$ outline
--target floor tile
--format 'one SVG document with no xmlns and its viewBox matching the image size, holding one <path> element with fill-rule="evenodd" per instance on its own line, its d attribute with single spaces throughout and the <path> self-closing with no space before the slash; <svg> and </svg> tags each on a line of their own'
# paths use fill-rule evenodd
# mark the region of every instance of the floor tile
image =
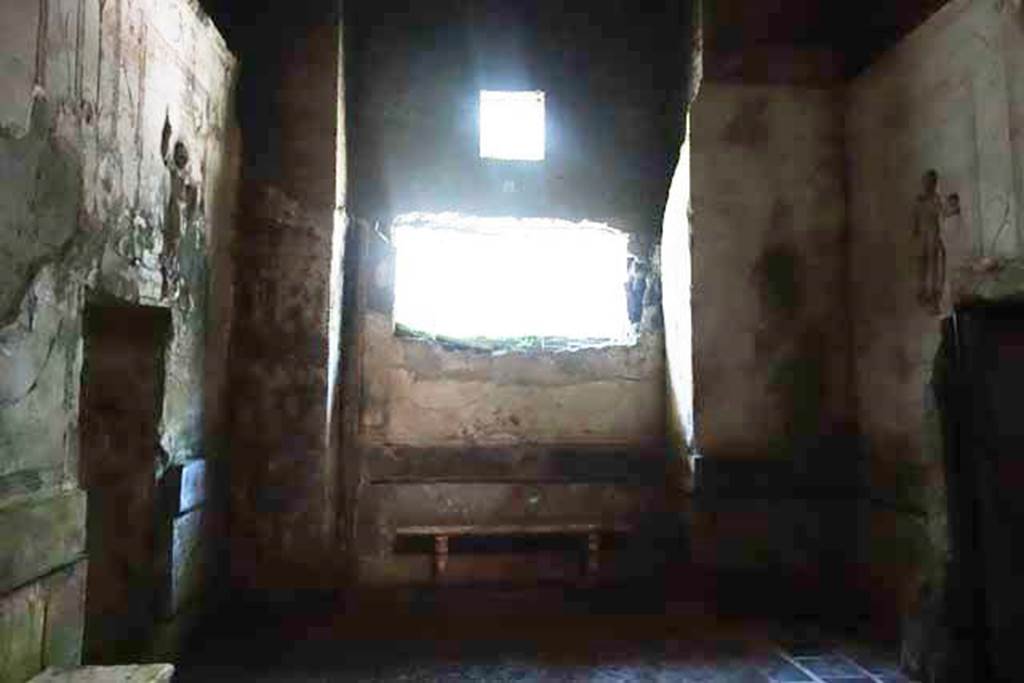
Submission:
<svg viewBox="0 0 1024 683">
<path fill-rule="evenodd" d="M 899 680 L 902 674 L 896 653 L 889 653 L 863 646 L 852 646 L 842 648 L 842 653 L 868 672 L 872 674 L 889 676 Z M 905 682 L 909 680 L 904 677 Z"/>
<path fill-rule="evenodd" d="M 834 654 L 828 654 L 823 656 L 805 657 L 793 657 L 797 663 L 817 676 L 824 678 L 835 678 L 863 676 L 871 680 L 866 671 L 845 656 Z"/>
<path fill-rule="evenodd" d="M 773 654 L 765 658 L 765 661 L 758 663 L 758 668 L 774 683 L 799 683 L 812 680 L 811 676 L 795 665 L 780 655 Z"/>
</svg>

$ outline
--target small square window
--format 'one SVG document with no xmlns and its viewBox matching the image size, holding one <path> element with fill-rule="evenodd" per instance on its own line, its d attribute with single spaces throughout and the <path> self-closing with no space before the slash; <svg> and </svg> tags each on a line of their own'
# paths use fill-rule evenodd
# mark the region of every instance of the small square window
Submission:
<svg viewBox="0 0 1024 683">
<path fill-rule="evenodd" d="M 545 159 L 545 93 L 541 91 L 497 91 L 481 90 L 480 95 L 480 158 L 531 161 L 539 161 Z"/>
</svg>

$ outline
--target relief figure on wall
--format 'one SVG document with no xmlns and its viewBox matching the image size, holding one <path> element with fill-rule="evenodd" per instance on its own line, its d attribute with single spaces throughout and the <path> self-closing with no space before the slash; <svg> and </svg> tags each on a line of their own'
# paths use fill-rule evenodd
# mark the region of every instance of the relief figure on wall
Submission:
<svg viewBox="0 0 1024 683">
<path fill-rule="evenodd" d="M 917 249 L 918 270 L 917 277 L 917 297 L 920 304 L 930 313 L 937 314 L 950 310 L 952 303 L 950 275 L 954 268 L 962 261 L 967 241 L 960 220 L 953 220 L 961 214 L 958 194 L 952 194 L 944 199 L 939 188 L 939 176 L 935 170 L 928 170 L 922 178 L 923 192 L 917 197 L 914 210 L 913 234 Z"/>
</svg>

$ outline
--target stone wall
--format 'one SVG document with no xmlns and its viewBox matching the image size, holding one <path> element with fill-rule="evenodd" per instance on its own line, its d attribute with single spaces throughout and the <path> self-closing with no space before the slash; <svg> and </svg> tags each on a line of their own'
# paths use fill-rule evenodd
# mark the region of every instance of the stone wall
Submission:
<svg viewBox="0 0 1024 683">
<path fill-rule="evenodd" d="M 386 235 L 392 216 L 411 211 L 455 211 L 467 214 L 533 216 L 604 221 L 635 236 L 633 252 L 651 262 L 674 158 L 665 141 L 681 134 L 682 96 L 690 52 L 678 37 L 686 34 L 688 15 L 661 2 L 646 2 L 642 8 L 665 21 L 642 42 L 638 30 L 622 22 L 622 36 L 611 42 L 577 22 L 581 8 L 533 3 L 514 8 L 485 3 L 422 8 L 399 19 L 386 6 L 355 8 L 347 19 L 356 35 L 351 46 L 349 107 L 353 125 L 353 207 L 365 227 L 359 233 L 363 397 L 360 413 L 365 436 L 372 441 L 418 444 L 493 443 L 513 440 L 635 442 L 659 437 L 663 425 L 659 321 L 638 347 L 568 354 L 509 354 L 504 356 L 451 352 L 419 342 L 393 340 L 391 325 L 393 271 Z M 547 152 L 544 162 L 520 164 L 478 158 L 476 112 L 479 88 L 540 88 L 547 92 Z M 614 24 L 621 9 L 601 9 L 601 19 Z M 427 421 L 416 407 L 430 404 L 434 416 Z M 566 50 L 566 36 L 573 35 L 572 50 Z"/>
<path fill-rule="evenodd" d="M 344 137 L 339 135 L 339 87 L 340 22 L 336 2 L 279 5 L 273 9 L 232 6 L 227 14 L 243 62 L 239 95 L 245 144 L 242 200 L 236 258 L 246 266 L 238 271 L 231 355 L 231 580 L 240 589 L 299 589 L 338 584 L 344 539 L 335 533 L 338 454 L 334 452 L 328 399 L 337 373 L 328 367 L 341 361 L 331 353 L 331 293 L 343 276 L 336 267 L 344 237 Z"/>
<path fill-rule="evenodd" d="M 961 215 L 949 218 L 951 238 L 960 246 L 949 245 L 951 293 L 943 315 L 953 302 L 976 297 L 995 299 L 1021 294 L 1020 266 L 1024 232 L 1024 139 L 1019 135 L 1024 117 L 1024 31 L 1016 3 L 957 0 L 950 3 L 849 85 L 846 106 L 851 234 L 850 264 L 853 297 L 857 409 L 867 448 L 870 481 L 875 500 L 870 512 L 868 560 L 881 611 L 890 605 L 911 616 L 930 609 L 927 601 L 942 595 L 948 548 L 940 422 L 931 386 L 941 335 L 940 317 L 918 303 L 918 246 L 912 237 L 916 198 L 922 191 L 922 175 L 931 168 L 938 172 L 943 194 L 957 193 Z"/>
<path fill-rule="evenodd" d="M 231 314 L 230 230 L 235 204 L 234 182 L 238 150 L 231 105 L 235 61 L 211 24 L 190 1 L 125 0 L 104 3 L 13 0 L 0 6 L 0 173 L 3 213 L 0 219 L 0 460 L 0 566 L 0 680 L 23 681 L 45 665 L 77 664 L 81 649 L 87 505 L 79 474 L 79 389 L 83 358 L 82 313 L 87 300 L 163 307 L 169 312 L 172 333 L 165 349 L 157 451 L 152 467 L 158 487 L 180 466 L 199 458 L 216 458 L 222 432 L 224 364 Z"/>
<path fill-rule="evenodd" d="M 690 63 L 689 4 L 646 0 L 630 7 L 579 2 L 545 3 L 442 2 L 396 11 L 391 2 L 356 6 L 345 16 L 352 35 L 347 54 L 353 229 L 349 248 L 351 288 L 347 383 L 352 394 L 346 408 L 353 438 L 345 445 L 345 465 L 357 493 L 351 527 L 368 553 L 388 552 L 381 527 L 404 515 L 405 487 L 436 486 L 445 509 L 479 510 L 475 502 L 489 485 L 494 500 L 510 500 L 504 519 L 545 514 L 594 519 L 603 513 L 576 495 L 567 509 L 528 494 L 526 482 L 588 482 L 586 467 L 576 467 L 570 477 L 558 462 L 574 452 L 582 463 L 616 449 L 625 463 L 664 458 L 665 411 L 664 352 L 658 290 L 651 292 L 638 345 L 561 352 L 530 350 L 493 354 L 395 336 L 393 320 L 394 253 L 387 238 L 393 217 L 415 211 L 600 221 L 631 234 L 631 252 L 656 269 L 660 224 L 682 129 L 684 92 Z M 538 89 L 546 91 L 547 145 L 545 160 L 534 164 L 479 159 L 477 117 L 479 89 Z M 652 492 L 628 487 L 595 495 L 626 497 L 635 512 Z M 646 14 L 660 19 L 641 29 L 634 17 Z M 478 523 L 493 523 L 502 516 L 480 513 Z M 381 480 L 382 469 L 405 473 Z M 478 476 L 476 489 L 463 475 Z M 464 484 L 440 487 L 455 478 Z M 617 26 L 611 34 L 598 26 Z"/>
<path fill-rule="evenodd" d="M 361 262 L 367 279 L 358 355 L 363 383 L 359 432 L 361 443 L 443 447 L 458 446 L 505 446 L 527 442 L 550 445 L 585 444 L 648 445 L 661 442 L 664 429 L 664 370 L 662 341 L 656 300 L 649 308 L 646 325 L 635 345 L 561 351 L 515 350 L 494 352 L 453 348 L 440 342 L 396 336 L 391 306 L 393 299 L 393 248 L 372 232 L 365 240 L 371 244 Z"/>
<path fill-rule="evenodd" d="M 353 441 L 345 445 L 348 453 L 358 453 L 360 485 L 353 522 L 362 578 L 429 579 L 429 565 L 421 556 L 405 569 L 391 557 L 392 526 L 400 520 L 440 524 L 457 512 L 462 523 L 489 524 L 536 519 L 618 519 L 657 505 L 649 489 L 601 484 L 595 468 L 587 467 L 606 452 L 617 448 L 621 481 L 628 484 L 630 468 L 664 464 L 665 394 L 663 349 L 658 300 L 649 303 L 637 345 L 560 351 L 514 350 L 495 352 L 457 348 L 435 341 L 396 336 L 392 317 L 394 249 L 373 230 L 364 230 L 360 259 L 359 291 L 354 298 L 357 313 L 355 358 L 361 391 L 349 408 L 358 412 Z M 559 487 L 571 482 L 585 485 L 587 495 L 556 492 Z M 412 509 L 413 493 L 435 498 L 435 505 Z M 580 460 L 574 468 L 552 465 L 559 456 Z M 547 481 L 545 496 L 529 493 Z"/>
<path fill-rule="evenodd" d="M 454 211 L 466 214 L 532 216 L 603 221 L 634 236 L 630 250 L 647 263 L 655 261 L 659 226 L 674 158 L 666 141 L 681 134 L 682 95 L 690 51 L 678 38 L 686 33 L 687 14 L 657 1 L 628 11 L 647 11 L 664 20 L 642 46 L 638 31 L 614 8 L 601 9 L 591 20 L 622 24 L 622 34 L 614 42 L 580 25 L 576 7 L 528 3 L 516 8 L 484 3 L 423 8 L 398 19 L 386 7 L 354 8 L 348 20 L 354 28 L 349 98 L 353 129 L 353 208 L 360 223 L 358 291 L 359 434 L 366 442 L 417 445 L 540 443 L 641 443 L 660 440 L 664 430 L 663 356 L 658 301 L 650 302 L 653 314 L 637 346 L 565 353 L 524 352 L 495 355 L 454 351 L 420 341 L 396 339 L 393 333 L 393 253 L 386 238 L 392 216 L 411 211 Z M 477 95 L 480 88 L 534 88 L 546 91 L 547 151 L 543 162 L 523 163 L 482 160 L 477 155 Z M 572 50 L 565 50 L 567 35 L 573 35 Z"/>
</svg>

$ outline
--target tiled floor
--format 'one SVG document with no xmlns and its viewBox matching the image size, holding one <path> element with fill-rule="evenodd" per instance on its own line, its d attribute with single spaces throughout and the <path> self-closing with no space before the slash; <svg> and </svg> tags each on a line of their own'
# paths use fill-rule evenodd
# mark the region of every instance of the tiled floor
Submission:
<svg viewBox="0 0 1024 683">
<path fill-rule="evenodd" d="M 834 639 L 792 637 L 793 627 L 716 618 L 706 613 L 629 615 L 623 614 L 549 614 L 526 616 L 478 609 L 474 614 L 410 614 L 324 612 L 317 616 L 281 616 L 269 621 L 240 616 L 208 631 L 179 670 L 176 682 L 239 681 L 308 683 L 332 681 L 470 681 L 478 682 L 537 681 L 756 683 L 893 683 L 909 681 L 899 673 L 893 654 L 881 648 Z"/>
<path fill-rule="evenodd" d="M 554 660 L 550 657 L 535 656 L 498 647 L 488 653 L 480 650 L 465 653 L 464 657 L 411 651 L 398 642 L 390 646 L 378 645 L 372 649 L 360 644 L 358 653 L 338 644 L 333 658 L 325 658 L 322 653 L 297 662 L 293 653 L 272 664 L 208 662 L 183 666 L 176 681 L 291 681 L 295 682 L 358 681 L 472 681 L 486 682 L 517 681 L 588 681 L 612 683 L 670 681 L 713 683 L 895 683 L 908 681 L 892 667 L 871 668 L 838 653 L 814 657 L 792 657 L 783 651 L 772 653 L 752 651 L 726 656 L 694 651 L 684 655 L 664 657 L 640 646 L 611 662 L 599 656 Z"/>
<path fill-rule="evenodd" d="M 778 656 L 787 662 L 786 671 L 769 674 L 772 682 L 783 683 L 810 681 L 832 683 L 909 683 L 909 679 L 900 672 L 894 656 L 854 645 L 829 645 L 811 649 L 803 648 L 779 648 Z"/>
</svg>

